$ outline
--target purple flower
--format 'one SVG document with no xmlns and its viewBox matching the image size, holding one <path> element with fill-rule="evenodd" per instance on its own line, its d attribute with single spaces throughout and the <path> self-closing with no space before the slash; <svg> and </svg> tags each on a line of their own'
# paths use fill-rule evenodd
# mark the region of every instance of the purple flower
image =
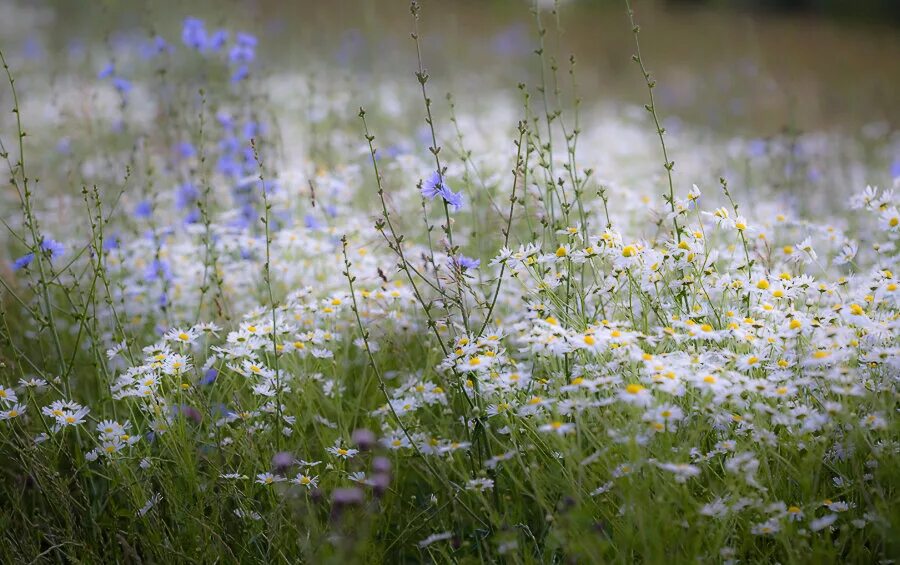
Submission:
<svg viewBox="0 0 900 565">
<path fill-rule="evenodd" d="M 145 270 L 144 277 L 146 281 L 151 282 L 157 279 L 168 281 L 172 279 L 172 272 L 168 262 L 154 259 Z M 165 300 L 165 296 L 163 296 L 163 300 Z"/>
<path fill-rule="evenodd" d="M 189 211 L 184 220 L 185 224 L 191 224 L 198 223 L 201 218 L 200 210 L 198 208 L 194 208 L 190 211 Z"/>
<path fill-rule="evenodd" d="M 151 216 L 152 212 L 152 206 L 150 200 L 143 200 L 135 206 L 133 214 L 135 218 L 147 218 Z"/>
<path fill-rule="evenodd" d="M 126 93 L 131 90 L 131 83 L 127 79 L 120 77 L 115 77 L 112 79 L 112 83 L 115 89 L 121 93 Z"/>
<path fill-rule="evenodd" d="M 304 222 L 306 227 L 313 230 L 321 228 L 323 225 L 321 221 L 312 214 L 307 214 L 304 218 Z"/>
<path fill-rule="evenodd" d="M 114 249 L 118 248 L 120 243 L 120 236 L 117 234 L 113 234 L 112 236 L 104 239 L 103 244 L 103 249 L 108 251 Z"/>
<path fill-rule="evenodd" d="M 176 192 L 175 202 L 178 209 L 183 209 L 189 206 L 199 198 L 199 192 L 192 183 L 188 182 L 181 185 Z"/>
<path fill-rule="evenodd" d="M 354 444 L 362 451 L 366 451 L 369 450 L 376 445 L 377 439 L 374 433 L 370 430 L 363 428 L 354 430 L 352 434 L 351 439 Z"/>
<path fill-rule="evenodd" d="M 480 266 L 480 260 L 471 258 L 463 255 L 453 258 L 453 261 L 457 267 L 461 270 L 475 269 Z"/>
<path fill-rule="evenodd" d="M 184 20 L 182 34 L 182 40 L 184 44 L 190 47 L 201 51 L 205 49 L 207 44 L 207 36 L 204 22 L 197 18 L 189 17 Z"/>
<path fill-rule="evenodd" d="M 249 68 L 245 65 L 240 65 L 235 71 L 232 75 L 231 80 L 232 83 L 236 83 L 241 81 L 245 79 L 249 76 Z"/>
<path fill-rule="evenodd" d="M 98 74 L 98 78 L 103 79 L 111 77 L 115 71 L 113 63 L 108 63 Z"/>
<path fill-rule="evenodd" d="M 431 176 L 423 181 L 420 191 L 423 197 L 431 200 L 440 193 L 442 187 L 440 174 L 436 171 L 431 174 Z"/>
<path fill-rule="evenodd" d="M 249 140 L 253 138 L 259 137 L 263 133 L 261 127 L 259 123 L 251 120 L 252 121 L 247 121 L 244 125 L 244 135 L 245 139 Z"/>
<path fill-rule="evenodd" d="M 236 38 L 236 42 L 229 53 L 229 60 L 234 63 L 248 63 L 253 61 L 255 57 L 255 50 L 257 43 L 257 38 L 249 34 L 238 32 Z"/>
<path fill-rule="evenodd" d="M 217 51 L 223 47 L 227 43 L 229 35 L 228 31 L 221 29 L 215 32 L 209 39 L 208 46 L 212 51 Z"/>
<path fill-rule="evenodd" d="M 336 507 L 360 505 L 364 502 L 365 498 L 363 491 L 358 488 L 353 487 L 351 488 L 336 488 L 332 493 L 332 502 Z"/>
<path fill-rule="evenodd" d="M 168 44 L 162 36 L 156 35 L 153 40 L 153 46 L 157 53 L 170 52 L 173 50 Z"/>
<path fill-rule="evenodd" d="M 372 467 L 375 472 L 380 473 L 386 474 L 390 472 L 391 468 L 391 462 L 389 458 L 383 457 L 375 457 L 372 463 Z"/>
<path fill-rule="evenodd" d="M 431 176 L 423 181 L 420 190 L 423 197 L 432 200 L 439 194 L 455 211 L 459 211 L 463 205 L 463 198 L 462 193 L 454 193 L 450 188 L 443 180 L 441 175 L 436 170 Z"/>
<path fill-rule="evenodd" d="M 225 111 L 221 111 L 217 113 L 216 118 L 220 125 L 225 129 L 230 129 L 234 127 L 234 121 L 232 117 Z"/>
<path fill-rule="evenodd" d="M 455 212 L 460 211 L 463 207 L 464 203 L 463 196 L 461 192 L 457 193 L 452 192 L 448 187 L 445 187 L 442 193 L 443 198 L 450 206 Z"/>
<path fill-rule="evenodd" d="M 13 264 L 13 270 L 17 271 L 28 266 L 32 261 L 34 257 L 33 253 L 29 253 L 15 260 Z"/>
<path fill-rule="evenodd" d="M 194 146 L 190 142 L 186 141 L 181 141 L 183 142 L 178 143 L 176 147 L 179 155 L 183 158 L 188 158 L 193 157 L 196 153 Z"/>
<path fill-rule="evenodd" d="M 292 454 L 288 452 L 277 452 L 272 459 L 272 465 L 273 469 L 280 473 L 283 473 L 289 469 L 294 463 L 294 458 Z"/>
<path fill-rule="evenodd" d="M 50 238 L 45 237 L 42 241 L 40 246 L 43 251 L 49 254 L 51 258 L 59 257 L 65 253 L 65 246 L 59 242 Z"/>
<path fill-rule="evenodd" d="M 209 368 L 205 373 L 201 380 L 201 384 L 205 385 L 209 385 L 214 383 L 218 376 L 218 371 L 214 368 Z"/>
</svg>

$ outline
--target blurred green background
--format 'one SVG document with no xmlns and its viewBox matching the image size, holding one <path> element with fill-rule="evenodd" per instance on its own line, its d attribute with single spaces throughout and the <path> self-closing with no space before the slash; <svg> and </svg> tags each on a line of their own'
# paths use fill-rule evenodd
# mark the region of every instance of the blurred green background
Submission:
<svg viewBox="0 0 900 565">
<path fill-rule="evenodd" d="M 728 134 L 767 136 L 791 129 L 896 130 L 900 125 L 900 0 L 633 0 L 646 62 L 658 82 L 659 107 L 665 115 Z M 46 12 L 31 25 L 0 20 L 0 46 L 43 53 L 42 74 L 71 72 L 73 45 L 88 51 L 86 72 L 94 73 L 116 55 L 117 46 L 135 35 L 147 39 L 157 34 L 177 43 L 184 17 L 201 17 L 210 25 L 258 34 L 261 69 L 276 73 L 307 72 L 315 66 L 346 69 L 361 81 L 374 76 L 409 79 L 416 63 L 409 33 L 412 27 L 407 0 L 181 0 L 99 0 L 95 2 L 0 0 L 0 5 L 17 5 Z M 532 2 L 524 0 L 424 0 L 421 23 L 427 63 L 439 92 L 470 92 L 480 84 L 509 88 L 534 78 L 536 37 Z M 623 0 L 563 0 L 558 23 L 548 8 L 541 15 L 553 38 L 550 46 L 564 63 L 572 52 L 578 61 L 577 78 L 586 102 L 621 101 L 643 104 L 646 91 L 638 71 L 630 60 L 634 48 Z M 539 5 L 552 8 L 554 0 L 539 0 Z"/>
</svg>

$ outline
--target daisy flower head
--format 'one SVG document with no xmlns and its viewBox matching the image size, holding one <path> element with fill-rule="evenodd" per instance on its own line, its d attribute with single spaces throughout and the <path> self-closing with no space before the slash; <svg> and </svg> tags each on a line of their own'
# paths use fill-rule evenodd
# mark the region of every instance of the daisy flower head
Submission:
<svg viewBox="0 0 900 565">
<path fill-rule="evenodd" d="M 318 487 L 318 476 L 311 476 L 303 473 L 299 473 L 295 478 L 291 479 L 291 483 L 296 485 L 305 487 L 310 490 Z"/>
<path fill-rule="evenodd" d="M 571 423 L 566 423 L 556 420 L 539 427 L 540 431 L 548 433 L 555 433 L 561 436 L 574 432 L 575 428 L 575 425 Z"/>
<path fill-rule="evenodd" d="M 353 448 L 347 448 L 343 447 L 340 439 L 335 441 L 334 445 L 326 449 L 326 451 L 334 456 L 345 460 L 353 458 L 359 451 Z"/>
<path fill-rule="evenodd" d="M 618 392 L 619 399 L 627 403 L 639 406 L 647 406 L 652 403 L 653 398 L 649 390 L 642 385 L 635 383 L 630 383 Z"/>
<path fill-rule="evenodd" d="M 276 483 L 285 481 L 286 479 L 278 475 L 275 475 L 269 472 L 264 472 L 266 473 L 261 473 L 256 476 L 256 483 L 268 486 Z"/>
</svg>

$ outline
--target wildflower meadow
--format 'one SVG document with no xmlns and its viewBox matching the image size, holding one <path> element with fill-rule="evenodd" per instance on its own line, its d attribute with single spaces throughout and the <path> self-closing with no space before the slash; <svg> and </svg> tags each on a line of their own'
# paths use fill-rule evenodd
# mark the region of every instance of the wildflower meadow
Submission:
<svg viewBox="0 0 900 565">
<path fill-rule="evenodd" d="M 655 74 L 639 0 L 616 4 L 615 21 L 629 42 L 619 70 L 640 87 L 640 98 L 614 102 L 581 74 L 589 64 L 566 51 L 565 2 L 516 3 L 527 24 L 496 48 L 524 47 L 515 67 L 453 71 L 453 46 L 435 40 L 449 24 L 433 2 L 403 4 L 402 32 L 343 38 L 336 60 L 297 55 L 301 72 L 280 72 L 277 40 L 209 15 L 174 12 L 164 25 L 99 34 L 44 58 L 3 38 L 48 16 L 27 2 L 1 4 L 0 181 L 0 562 L 23 563 L 893 563 L 900 555 L 898 386 L 900 375 L 900 131 L 885 121 L 854 135 L 816 128 L 758 136 L 726 135 L 667 116 L 665 87 Z M 372 61 L 365 69 L 334 63 L 349 52 Z"/>
</svg>

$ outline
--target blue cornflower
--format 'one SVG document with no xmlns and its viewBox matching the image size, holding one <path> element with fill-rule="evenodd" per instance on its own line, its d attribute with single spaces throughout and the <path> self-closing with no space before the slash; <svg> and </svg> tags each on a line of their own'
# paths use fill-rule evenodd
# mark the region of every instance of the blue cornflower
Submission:
<svg viewBox="0 0 900 565">
<path fill-rule="evenodd" d="M 198 18 L 188 17 L 183 21 L 182 40 L 185 45 L 200 51 L 204 50 L 207 45 L 207 35 L 204 22 Z"/>
<path fill-rule="evenodd" d="M 176 192 L 175 199 L 176 205 L 178 209 L 183 209 L 189 206 L 199 198 L 199 192 L 195 186 L 189 182 L 181 185 Z"/>
<path fill-rule="evenodd" d="M 454 211 L 458 211 L 462 209 L 464 204 L 463 196 L 461 192 L 457 193 L 452 192 L 448 187 L 445 187 L 442 193 L 443 198 L 450 206 Z"/>
<path fill-rule="evenodd" d="M 201 384 L 205 385 L 209 385 L 214 383 L 218 376 L 218 372 L 215 368 L 211 368 L 206 371 L 204 375 L 201 379 Z"/>
<path fill-rule="evenodd" d="M 224 175 L 232 177 L 236 177 L 240 175 L 241 169 L 240 165 L 234 158 L 229 155 L 222 155 L 219 159 L 217 165 L 217 169 Z"/>
<path fill-rule="evenodd" d="M 430 200 L 432 199 L 440 193 L 442 188 L 441 178 L 438 172 L 436 171 L 431 174 L 431 176 L 423 181 L 420 191 L 423 197 Z"/>
<path fill-rule="evenodd" d="M 234 126 L 234 121 L 230 114 L 224 111 L 217 112 L 216 118 L 222 128 L 226 129 L 232 129 Z"/>
<path fill-rule="evenodd" d="M 209 49 L 216 51 L 224 47 L 228 40 L 229 34 L 227 30 L 221 29 L 215 32 L 209 39 L 208 44 Z"/>
<path fill-rule="evenodd" d="M 455 211 L 459 211 L 463 206 L 464 203 L 462 193 L 455 193 L 450 188 L 442 179 L 441 175 L 435 170 L 428 179 L 424 180 L 420 189 L 422 196 L 428 199 L 432 199 L 439 194 Z"/>
<path fill-rule="evenodd" d="M 143 200 L 135 206 L 133 214 L 135 218 L 147 218 L 151 216 L 152 212 L 152 203 L 148 200 Z"/>
<path fill-rule="evenodd" d="M 164 53 L 171 53 L 173 50 L 171 46 L 167 43 L 165 39 L 158 35 L 156 35 L 150 40 L 141 45 L 141 54 L 144 59 L 151 60 Z"/>
<path fill-rule="evenodd" d="M 249 34 L 239 32 L 236 36 L 236 42 L 229 53 L 229 60 L 234 63 L 248 63 L 253 61 L 255 57 L 255 50 L 257 43 L 256 37 Z"/>
<path fill-rule="evenodd" d="M 103 79 L 111 77 L 115 73 L 115 68 L 113 63 L 108 63 L 98 74 L 98 78 Z"/>
<path fill-rule="evenodd" d="M 321 228 L 323 225 L 321 221 L 318 218 L 311 214 L 307 214 L 304 218 L 304 222 L 305 226 L 309 229 L 315 230 Z"/>
<path fill-rule="evenodd" d="M 259 137 L 263 133 L 260 125 L 257 121 L 249 120 L 244 125 L 244 136 L 246 140 Z"/>
<path fill-rule="evenodd" d="M 29 253 L 15 260 L 13 264 L 13 271 L 17 271 L 28 266 L 32 261 L 34 257 L 33 253 Z"/>
<path fill-rule="evenodd" d="M 222 138 L 219 143 L 219 148 L 225 153 L 233 153 L 237 152 L 240 148 L 240 143 L 236 137 L 232 135 L 227 136 Z"/>
<path fill-rule="evenodd" d="M 173 50 L 162 36 L 156 35 L 153 39 L 153 46 L 157 53 L 170 52 Z"/>
<path fill-rule="evenodd" d="M 201 218 L 200 210 L 197 208 L 192 208 L 185 217 L 184 222 L 186 224 L 194 224 L 199 222 Z"/>
<path fill-rule="evenodd" d="M 172 278 L 172 272 L 168 262 L 154 259 L 144 271 L 144 279 L 148 282 L 152 282 L 157 279 L 161 280 L 170 281 Z"/>
<path fill-rule="evenodd" d="M 45 237 L 42 241 L 41 245 L 41 249 L 49 254 L 51 258 L 55 258 L 65 254 L 65 246 L 61 243 L 57 241 L 50 238 Z"/>
<path fill-rule="evenodd" d="M 231 77 L 231 82 L 236 83 L 241 81 L 245 79 L 249 76 L 249 68 L 245 65 L 240 65 L 234 72 Z"/>
<path fill-rule="evenodd" d="M 468 257 L 463 255 L 459 255 L 458 257 L 453 258 L 453 261 L 460 270 L 477 269 L 480 265 L 481 260 Z"/>
<path fill-rule="evenodd" d="M 104 239 L 103 244 L 103 249 L 107 251 L 118 248 L 120 244 L 120 236 L 117 234 L 113 234 L 112 236 Z"/>
<path fill-rule="evenodd" d="M 183 158 L 188 158 L 192 157 L 197 153 L 194 147 L 189 141 L 183 141 L 178 143 L 176 147 L 178 154 Z"/>
<path fill-rule="evenodd" d="M 115 89 L 121 93 L 126 93 L 132 89 L 131 82 L 124 78 L 120 77 L 115 77 L 112 79 L 112 83 Z"/>
</svg>

